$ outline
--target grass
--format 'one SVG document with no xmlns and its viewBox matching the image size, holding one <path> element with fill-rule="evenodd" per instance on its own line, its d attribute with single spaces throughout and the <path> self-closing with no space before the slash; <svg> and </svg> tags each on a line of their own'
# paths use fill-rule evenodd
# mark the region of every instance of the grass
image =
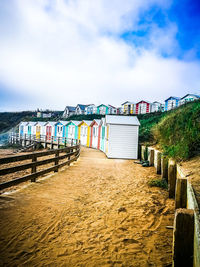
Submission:
<svg viewBox="0 0 200 267">
<path fill-rule="evenodd" d="M 152 128 L 152 132 L 154 139 L 162 148 L 164 154 L 170 157 L 174 158 L 178 160 L 185 160 L 190 158 L 200 153 L 200 101 L 196 101 L 182 106 L 175 110 L 171 112 L 166 116 L 156 125 Z"/>
<path fill-rule="evenodd" d="M 168 185 L 166 181 L 167 180 L 159 179 L 150 179 L 152 180 L 148 181 L 148 185 L 151 187 L 158 187 L 164 189 L 168 189 Z"/>
<path fill-rule="evenodd" d="M 167 113 L 165 112 L 158 112 L 149 114 L 138 115 L 138 119 L 139 119 L 141 126 L 140 124 L 139 133 L 139 142 L 141 143 L 145 143 L 145 142 L 149 143 L 153 143 L 154 141 L 154 137 L 152 132 L 152 128 L 158 123 L 160 122 L 162 118 L 166 116 Z"/>
</svg>

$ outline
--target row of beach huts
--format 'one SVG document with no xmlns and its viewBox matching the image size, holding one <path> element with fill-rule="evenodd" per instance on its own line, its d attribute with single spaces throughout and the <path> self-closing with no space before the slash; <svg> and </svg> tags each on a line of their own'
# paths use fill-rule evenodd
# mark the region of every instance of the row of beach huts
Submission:
<svg viewBox="0 0 200 267">
<path fill-rule="evenodd" d="M 21 122 L 19 125 L 19 134 L 20 138 L 34 136 L 38 139 L 45 135 L 46 140 L 51 140 L 55 137 L 65 138 L 73 140 L 80 140 L 81 145 L 97 149 L 102 151 L 106 154 L 108 158 L 115 158 L 136 159 L 138 155 L 138 138 L 139 126 L 140 124 L 136 116 L 127 116 L 107 115 L 100 120 L 94 120 L 90 121 L 88 120 L 78 121 L 70 120 L 72 121 L 44 122 Z"/>
<path fill-rule="evenodd" d="M 162 111 L 160 112 L 167 111 L 168 111 L 186 103 L 200 99 L 200 96 L 195 94 L 187 94 L 186 96 L 180 97 L 171 96 L 165 100 L 165 104 L 161 103 L 157 101 L 152 102 L 152 103 L 148 101 L 142 100 L 136 103 L 129 101 L 127 101 L 121 104 L 121 107 L 115 107 L 111 105 L 101 104 L 97 106 L 93 104 L 86 105 L 82 104 L 78 104 L 75 106 L 66 106 L 66 107 L 63 113 L 63 118 L 67 118 L 73 115 L 81 115 L 100 114 L 104 115 L 113 114 L 119 114 L 130 115 L 135 114 L 135 115 L 155 112 Z"/>
</svg>

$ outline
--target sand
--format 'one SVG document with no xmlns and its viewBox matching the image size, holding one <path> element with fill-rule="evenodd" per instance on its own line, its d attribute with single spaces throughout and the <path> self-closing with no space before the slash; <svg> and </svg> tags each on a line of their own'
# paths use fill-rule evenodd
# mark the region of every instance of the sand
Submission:
<svg viewBox="0 0 200 267">
<path fill-rule="evenodd" d="M 91 149 L 83 148 L 80 159 L 71 166 L 46 179 L 40 180 L 36 183 L 32 183 L 27 187 L 13 194 L 0 196 L 0 227 L 1 231 L 0 238 L 0 266 L 131 266 L 135 267 L 158 266 L 171 266 L 172 240 L 172 230 L 165 227 L 173 224 L 174 214 L 174 201 L 168 199 L 167 191 L 157 188 L 152 188 L 147 185 L 147 181 L 156 176 L 154 167 L 144 168 L 130 160 L 107 159 L 102 152 Z"/>
<path fill-rule="evenodd" d="M 182 169 L 184 173 L 191 183 L 197 200 L 199 208 L 200 208 L 200 156 L 197 156 L 191 159 L 180 163 Z"/>
</svg>

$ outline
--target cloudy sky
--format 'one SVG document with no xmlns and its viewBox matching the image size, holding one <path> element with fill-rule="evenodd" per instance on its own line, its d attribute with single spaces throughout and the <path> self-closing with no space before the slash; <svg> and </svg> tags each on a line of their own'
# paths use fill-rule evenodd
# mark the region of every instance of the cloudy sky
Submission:
<svg viewBox="0 0 200 267">
<path fill-rule="evenodd" d="M 66 105 L 75 105 L 79 103 L 110 104 L 118 106 L 126 100 L 136 102 L 140 100 L 161 101 L 172 95 L 177 96 L 182 96 L 188 93 L 200 94 L 200 4 L 198 0 L 49 0 L 0 0 L 0 111 L 9 110 L 29 110 L 37 108 L 63 110 Z"/>
</svg>

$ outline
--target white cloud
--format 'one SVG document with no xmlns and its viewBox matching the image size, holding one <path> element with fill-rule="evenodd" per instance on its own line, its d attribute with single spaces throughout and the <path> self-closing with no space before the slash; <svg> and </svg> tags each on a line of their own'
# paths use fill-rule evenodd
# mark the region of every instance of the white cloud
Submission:
<svg viewBox="0 0 200 267">
<path fill-rule="evenodd" d="M 55 1 L 39 0 L 26 1 L 18 0 L 15 4 L 15 9 L 8 12 L 15 13 L 12 23 L 4 19 L 5 27 L 0 33 L 0 81 L 18 92 L 30 95 L 35 99 L 35 107 L 42 107 L 64 109 L 65 105 L 74 105 L 78 103 L 109 103 L 115 105 L 119 105 L 125 100 L 137 101 L 141 99 L 154 100 L 162 100 L 171 95 L 182 95 L 188 92 L 188 88 L 196 92 L 200 86 L 200 80 L 199 76 L 200 66 L 198 62 L 184 62 L 174 58 L 164 58 L 160 56 L 160 52 L 170 53 L 176 47 L 175 36 L 177 30 L 175 25 L 171 25 L 166 29 L 162 30 L 155 27 L 150 35 L 151 49 L 137 48 L 133 45 L 128 44 L 117 36 L 123 32 L 137 27 L 138 18 L 141 10 L 147 10 L 153 3 L 164 9 L 169 1 L 153 0 L 131 0 L 127 1 L 115 0 L 110 1 L 104 0 L 71 0 L 65 1 L 59 0 Z M 8 35 L 5 29 L 9 26 L 12 32 Z M 26 108 L 30 108 L 28 102 Z"/>
</svg>

